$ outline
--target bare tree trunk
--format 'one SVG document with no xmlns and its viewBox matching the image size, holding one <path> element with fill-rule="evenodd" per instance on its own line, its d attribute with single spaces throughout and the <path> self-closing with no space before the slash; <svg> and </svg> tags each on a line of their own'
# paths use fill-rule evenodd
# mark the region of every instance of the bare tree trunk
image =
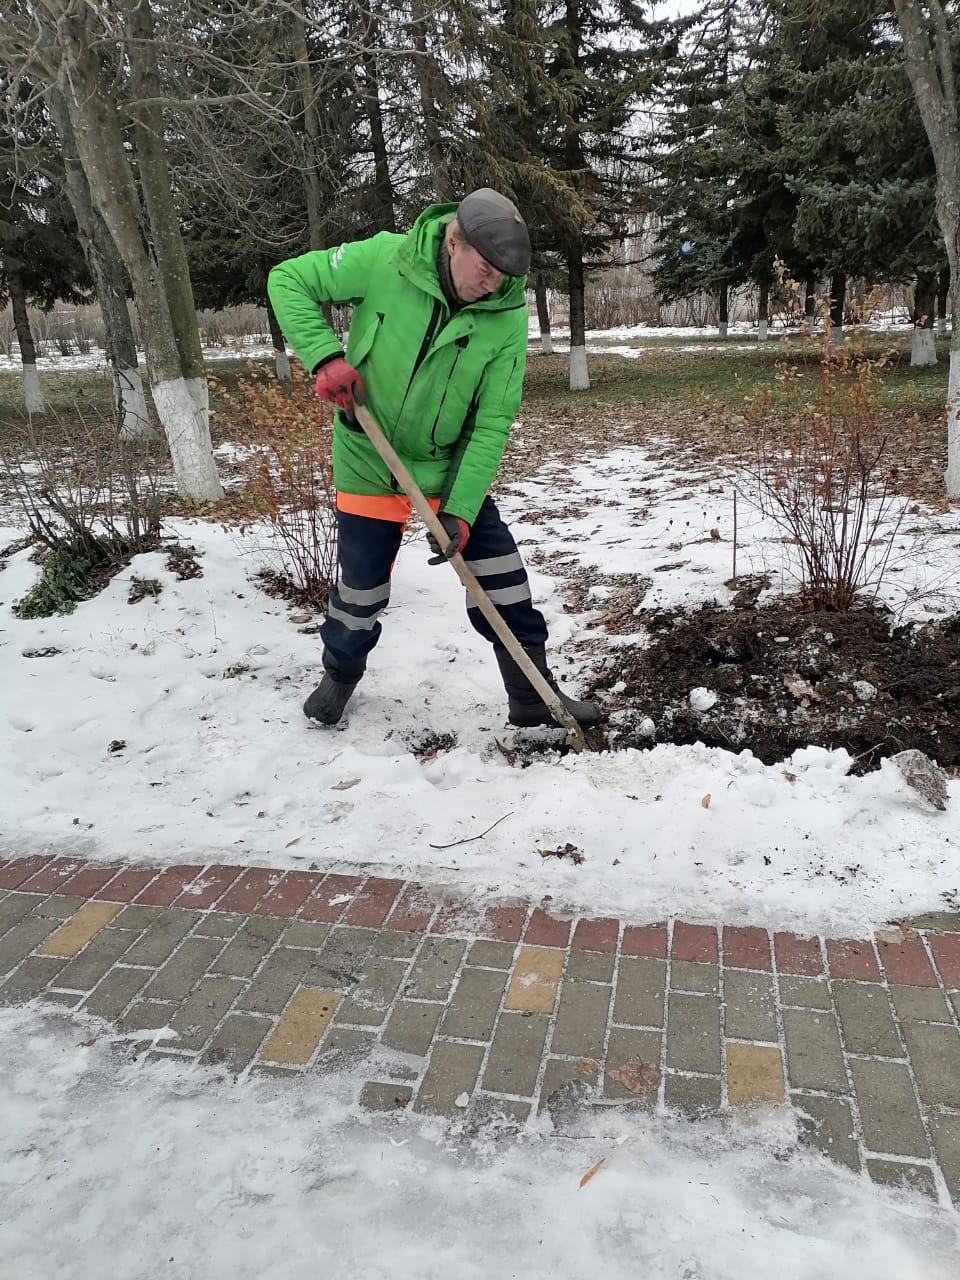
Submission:
<svg viewBox="0 0 960 1280">
<path fill-rule="evenodd" d="M 947 304 L 950 291 L 950 271 L 949 266 L 944 266 L 939 274 L 937 292 L 937 328 L 938 336 L 945 337 L 947 330 Z"/>
<path fill-rule="evenodd" d="M 49 41 L 60 53 L 58 86 L 63 94 L 76 140 L 78 154 L 95 201 L 105 221 L 131 279 L 145 341 L 147 370 L 155 405 L 169 445 L 179 492 L 197 500 L 219 500 L 223 495 L 212 452 L 207 415 L 199 407 L 182 368 L 174 325 L 159 266 L 149 251 L 141 215 L 140 198 L 124 142 L 117 105 L 106 85 L 101 82 L 96 40 L 88 27 L 92 11 L 75 9 L 67 0 L 47 0 L 47 8 L 59 14 L 56 42 Z"/>
<path fill-rule="evenodd" d="M 21 269 L 7 261 L 8 284 L 15 329 L 20 349 L 22 378 L 25 406 L 28 415 L 45 414 L 45 407 L 37 372 L 35 347 L 28 319 L 25 288 Z"/>
<path fill-rule="evenodd" d="M 937 275 L 930 271 L 918 271 L 914 292 L 913 327 L 911 350 L 911 367 L 922 367 L 937 363 L 937 359 L 933 327 L 936 302 Z"/>
<path fill-rule="evenodd" d="M 728 310 L 729 304 L 728 287 L 725 283 L 720 286 L 718 299 L 719 313 L 718 335 L 720 339 L 726 339 L 728 335 L 728 328 L 729 314 Z"/>
<path fill-rule="evenodd" d="M 805 284 L 804 315 L 805 321 L 812 326 L 816 317 L 816 280 L 812 278 L 808 278 Z"/>
<path fill-rule="evenodd" d="M 590 384 L 586 352 L 585 331 L 584 270 L 581 245 L 577 242 L 576 246 L 569 251 L 568 262 L 570 329 L 569 390 L 576 391 L 589 389 Z"/>
<path fill-rule="evenodd" d="M 271 303 L 268 296 L 266 305 L 268 321 L 274 353 L 275 368 L 278 381 L 289 383 L 291 379 L 289 358 L 286 349 L 285 339 Z"/>
<path fill-rule="evenodd" d="M 157 74 L 154 23 L 149 0 L 133 0 L 128 17 L 129 38 L 127 49 L 131 72 L 131 88 L 135 99 L 140 99 L 133 109 L 139 176 L 152 241 L 170 311 L 182 372 L 189 381 L 202 380 L 203 392 L 198 401 L 206 412 L 208 402 L 201 347 L 188 261 L 173 197 L 166 150 L 162 109 L 158 104 L 162 88 Z"/>
<path fill-rule="evenodd" d="M 290 9 L 293 31 L 293 43 L 302 104 L 304 136 L 306 141 L 306 153 L 303 176 L 307 213 L 309 248 L 314 249 L 324 248 L 324 240 L 320 185 L 318 173 L 319 141 L 319 121 L 316 103 L 316 90 L 307 45 L 302 0 L 299 5 Z"/>
<path fill-rule="evenodd" d="M 830 322 L 831 326 L 830 345 L 831 349 L 842 344 L 843 338 L 843 323 L 846 289 L 846 274 L 837 270 L 831 277 L 830 304 Z"/>
<path fill-rule="evenodd" d="M 758 310 L 758 341 L 766 341 L 768 337 L 769 319 L 769 284 L 765 282 L 759 285 Z"/>
<path fill-rule="evenodd" d="M 374 182 L 376 211 L 381 230 L 396 231 L 395 202 L 381 108 L 379 78 L 376 57 L 371 50 L 381 43 L 379 24 L 372 8 L 366 16 L 363 46 L 360 58 L 363 75 L 364 98 L 374 164 Z"/>
<path fill-rule="evenodd" d="M 66 105 L 58 88 L 50 87 L 46 95 L 51 114 L 60 137 L 65 170 L 67 195 L 77 222 L 81 243 L 100 305 L 106 333 L 106 350 L 113 377 L 115 411 L 118 434 L 124 440 L 144 439 L 153 435 L 138 365 L 138 354 L 126 302 L 126 278 L 118 253 L 104 221 L 94 206 L 88 184 L 77 154 L 76 144 Z"/>
<path fill-rule="evenodd" d="M 546 285 L 542 272 L 537 272 L 534 279 L 534 284 L 537 314 L 540 334 L 541 348 L 544 354 L 552 354 L 553 349 L 552 345 L 551 324 Z"/>
<path fill-rule="evenodd" d="M 903 40 L 906 67 L 934 157 L 937 179 L 937 218 L 947 252 L 951 279 L 957 281 L 960 268 L 960 126 L 953 60 L 954 23 L 948 23 L 940 0 L 926 0 L 924 12 L 916 0 L 893 0 Z M 948 496 L 960 499 L 960 327 L 955 322 L 952 327 L 947 395 L 947 462 L 945 484 Z"/>
<path fill-rule="evenodd" d="M 440 74 L 436 66 L 434 56 L 428 49 L 425 32 L 432 29 L 434 18 L 425 15 L 422 0 L 418 0 L 413 6 L 412 41 L 417 54 L 416 73 L 419 88 L 424 136 L 437 199 L 441 202 L 453 201 L 456 196 L 447 171 L 444 147 L 437 123 L 438 105 L 434 87 Z"/>
</svg>

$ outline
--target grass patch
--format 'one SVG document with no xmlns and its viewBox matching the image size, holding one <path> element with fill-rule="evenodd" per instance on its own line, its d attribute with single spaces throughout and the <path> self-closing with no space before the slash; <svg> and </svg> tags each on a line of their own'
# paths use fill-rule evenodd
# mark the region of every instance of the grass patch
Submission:
<svg viewBox="0 0 960 1280">
<path fill-rule="evenodd" d="M 793 398 L 778 378 L 778 366 L 784 361 L 796 370 L 801 384 L 808 380 L 812 391 L 819 386 L 821 343 L 812 337 L 775 338 L 746 350 L 730 349 L 741 345 L 735 338 L 726 343 L 702 341 L 708 349 L 693 352 L 681 350 L 688 343 L 659 344 L 635 357 L 587 354 L 591 388 L 578 396 L 601 405 L 672 406 L 691 408 L 711 402 L 733 412 L 758 391 L 769 390 L 772 409 L 787 408 Z M 937 341 L 939 365 L 910 369 L 911 334 L 866 334 L 863 339 L 863 353 L 872 360 L 886 354 L 891 362 L 881 373 L 880 399 L 885 405 L 902 413 L 941 414 L 945 402 L 949 343 L 946 339 Z M 571 402 L 567 353 L 544 356 L 533 350 L 528 360 L 524 391 L 524 407 L 540 411 Z M 859 345 L 860 334 L 851 340 Z"/>
<path fill-rule="evenodd" d="M 79 602 L 94 597 L 110 574 L 109 568 L 111 557 L 96 544 L 64 541 L 46 555 L 42 563 L 41 577 L 37 583 L 15 606 L 14 613 L 22 619 L 32 619 L 72 613 Z"/>
</svg>

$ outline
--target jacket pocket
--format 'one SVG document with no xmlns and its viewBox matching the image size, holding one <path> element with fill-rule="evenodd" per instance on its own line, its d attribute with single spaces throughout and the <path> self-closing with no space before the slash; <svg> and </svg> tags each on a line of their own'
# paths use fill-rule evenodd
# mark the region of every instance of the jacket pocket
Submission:
<svg viewBox="0 0 960 1280">
<path fill-rule="evenodd" d="M 515 386 L 519 362 L 518 358 L 514 357 L 513 364 L 507 377 L 505 378 L 500 403 L 501 411 L 504 407 L 508 398 Z"/>
<path fill-rule="evenodd" d="M 346 353 L 346 358 L 353 367 L 358 369 L 363 360 L 370 354 L 383 326 L 385 313 L 377 312 L 371 316 L 361 318 L 355 315 L 349 331 Z"/>
</svg>

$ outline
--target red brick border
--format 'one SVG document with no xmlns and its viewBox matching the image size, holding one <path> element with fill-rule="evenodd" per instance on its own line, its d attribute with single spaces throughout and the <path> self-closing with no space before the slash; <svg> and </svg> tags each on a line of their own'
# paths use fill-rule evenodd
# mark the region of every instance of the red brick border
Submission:
<svg viewBox="0 0 960 1280">
<path fill-rule="evenodd" d="M 98 864 L 74 857 L 30 856 L 0 859 L 0 890 L 71 896 L 109 902 L 291 918 L 357 927 L 477 937 L 514 944 L 593 951 L 684 962 L 720 964 L 720 940 L 724 966 L 770 972 L 774 967 L 783 974 L 897 984 L 960 990 L 960 934 L 928 934 L 929 955 L 922 935 L 908 931 L 899 938 L 827 939 L 743 925 L 707 925 L 684 921 L 628 924 L 617 918 L 551 914 L 549 897 L 538 906 L 515 900 L 480 907 L 472 900 L 396 878 L 219 864 L 180 864 L 169 866 Z"/>
</svg>

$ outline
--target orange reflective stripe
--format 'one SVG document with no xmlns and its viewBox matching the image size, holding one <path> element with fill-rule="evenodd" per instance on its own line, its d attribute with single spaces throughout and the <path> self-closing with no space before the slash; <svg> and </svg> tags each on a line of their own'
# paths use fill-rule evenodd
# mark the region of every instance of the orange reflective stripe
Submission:
<svg viewBox="0 0 960 1280">
<path fill-rule="evenodd" d="M 406 523 L 411 513 L 411 503 L 403 494 L 377 495 L 364 495 L 345 493 L 337 491 L 337 508 L 345 513 L 398 523 Z M 439 498 L 432 498 L 427 500 L 435 513 L 439 507 Z"/>
</svg>

